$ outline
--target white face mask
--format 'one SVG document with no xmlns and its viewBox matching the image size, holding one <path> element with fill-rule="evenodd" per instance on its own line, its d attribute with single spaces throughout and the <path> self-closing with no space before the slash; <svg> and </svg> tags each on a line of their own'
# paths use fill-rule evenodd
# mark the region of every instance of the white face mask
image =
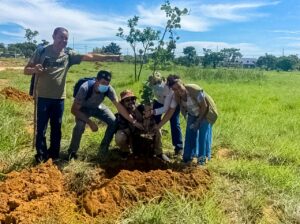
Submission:
<svg viewBox="0 0 300 224">
<path fill-rule="evenodd" d="M 156 91 L 163 91 L 164 87 L 165 87 L 165 83 L 163 82 L 159 83 L 161 84 L 157 84 L 153 86 L 153 90 Z"/>
</svg>

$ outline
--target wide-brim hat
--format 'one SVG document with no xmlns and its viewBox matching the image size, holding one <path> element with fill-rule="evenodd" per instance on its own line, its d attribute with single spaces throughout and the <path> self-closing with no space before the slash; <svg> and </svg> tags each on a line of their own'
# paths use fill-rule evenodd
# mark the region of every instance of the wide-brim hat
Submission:
<svg viewBox="0 0 300 224">
<path fill-rule="evenodd" d="M 131 90 L 125 90 L 120 93 L 121 101 L 122 101 L 127 98 L 132 98 L 136 99 L 137 98 Z"/>
</svg>

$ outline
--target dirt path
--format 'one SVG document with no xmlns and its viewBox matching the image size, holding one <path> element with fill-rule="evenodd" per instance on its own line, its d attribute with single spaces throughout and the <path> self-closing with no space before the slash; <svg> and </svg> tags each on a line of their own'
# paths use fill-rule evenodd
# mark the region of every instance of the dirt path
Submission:
<svg viewBox="0 0 300 224">
<path fill-rule="evenodd" d="M 24 69 L 23 65 L 22 67 L 4 67 L 0 66 L 0 71 L 3 71 L 8 69 L 17 70 L 23 70 Z"/>
</svg>

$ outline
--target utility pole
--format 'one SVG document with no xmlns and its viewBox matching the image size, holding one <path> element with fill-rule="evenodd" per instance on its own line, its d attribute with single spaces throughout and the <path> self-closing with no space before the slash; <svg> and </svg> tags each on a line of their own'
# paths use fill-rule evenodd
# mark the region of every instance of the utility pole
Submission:
<svg viewBox="0 0 300 224">
<path fill-rule="evenodd" d="M 284 47 L 282 50 L 282 56 L 284 56 Z"/>
<path fill-rule="evenodd" d="M 83 46 L 85 47 L 85 54 L 87 54 L 87 45 Z"/>
</svg>

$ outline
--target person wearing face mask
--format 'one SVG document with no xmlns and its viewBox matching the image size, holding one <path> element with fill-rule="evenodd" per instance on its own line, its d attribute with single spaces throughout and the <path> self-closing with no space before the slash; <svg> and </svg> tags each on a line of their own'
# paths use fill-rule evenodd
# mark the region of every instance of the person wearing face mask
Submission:
<svg viewBox="0 0 300 224">
<path fill-rule="evenodd" d="M 77 159 L 77 152 L 79 148 L 82 135 L 85 129 L 86 123 L 94 133 L 99 129 L 96 123 L 89 118 L 94 117 L 106 123 L 107 126 L 104 137 L 101 142 L 99 152 L 99 156 L 103 156 L 107 155 L 109 145 L 117 128 L 116 119 L 114 115 L 109 108 L 102 103 L 105 97 L 108 97 L 110 101 L 114 104 L 120 114 L 130 123 L 135 127 L 139 129 L 143 129 L 143 126 L 131 115 L 127 111 L 124 107 L 118 100 L 116 93 L 114 89 L 110 84 L 111 78 L 112 77 L 111 73 L 107 71 L 102 70 L 98 72 L 98 73 L 94 83 L 93 82 L 91 96 L 86 97 L 88 93 L 89 89 L 89 81 L 84 82 L 80 87 L 75 97 L 71 110 L 72 113 L 75 117 L 75 121 L 76 123 L 73 129 L 72 137 L 70 145 L 68 151 L 69 159 Z"/>
<path fill-rule="evenodd" d="M 167 79 L 167 85 L 174 91 L 174 95 L 176 103 L 180 105 L 181 112 L 187 121 L 185 141 L 183 157 L 183 162 L 188 163 L 192 161 L 194 154 L 196 154 L 198 164 L 203 166 L 206 162 L 206 159 L 211 160 L 212 130 L 213 125 L 217 119 L 218 115 L 217 109 L 215 104 L 213 100 L 200 86 L 193 84 L 184 84 L 181 80 L 178 75 L 169 75 Z M 157 128 L 161 128 L 170 118 L 175 111 L 175 107 L 171 107 L 165 115 L 162 120 L 157 126 Z"/>
<path fill-rule="evenodd" d="M 62 27 L 55 28 L 52 36 L 53 38 L 53 43 L 46 46 L 39 46 L 24 69 L 24 74 L 34 77 L 32 93 L 35 100 L 36 114 L 34 123 L 36 130 L 34 143 L 37 153 L 34 157 L 38 163 L 46 161 L 49 158 L 58 159 L 60 150 L 62 120 L 64 109 L 64 100 L 66 97 L 66 78 L 69 68 L 74 65 L 78 64 L 82 61 L 90 61 L 94 60 L 101 61 L 120 61 L 120 55 L 103 55 L 89 54 L 81 55 L 71 50 L 67 50 L 67 48 L 69 33 L 67 29 Z M 51 130 L 50 137 L 50 147 L 47 149 L 46 138 L 45 136 L 49 119 L 50 121 Z"/>
<path fill-rule="evenodd" d="M 183 148 L 182 135 L 180 124 L 180 107 L 175 105 L 176 103 L 174 98 L 174 94 L 173 90 L 169 88 L 166 84 L 165 80 L 158 71 L 153 75 L 149 76 L 148 82 L 152 88 L 153 92 L 155 98 L 153 104 L 153 110 L 144 113 L 146 117 L 153 115 L 157 124 L 161 121 L 162 114 L 168 111 L 171 105 L 176 108 L 170 120 L 171 131 L 172 141 L 174 148 L 175 155 L 182 155 Z"/>
</svg>

